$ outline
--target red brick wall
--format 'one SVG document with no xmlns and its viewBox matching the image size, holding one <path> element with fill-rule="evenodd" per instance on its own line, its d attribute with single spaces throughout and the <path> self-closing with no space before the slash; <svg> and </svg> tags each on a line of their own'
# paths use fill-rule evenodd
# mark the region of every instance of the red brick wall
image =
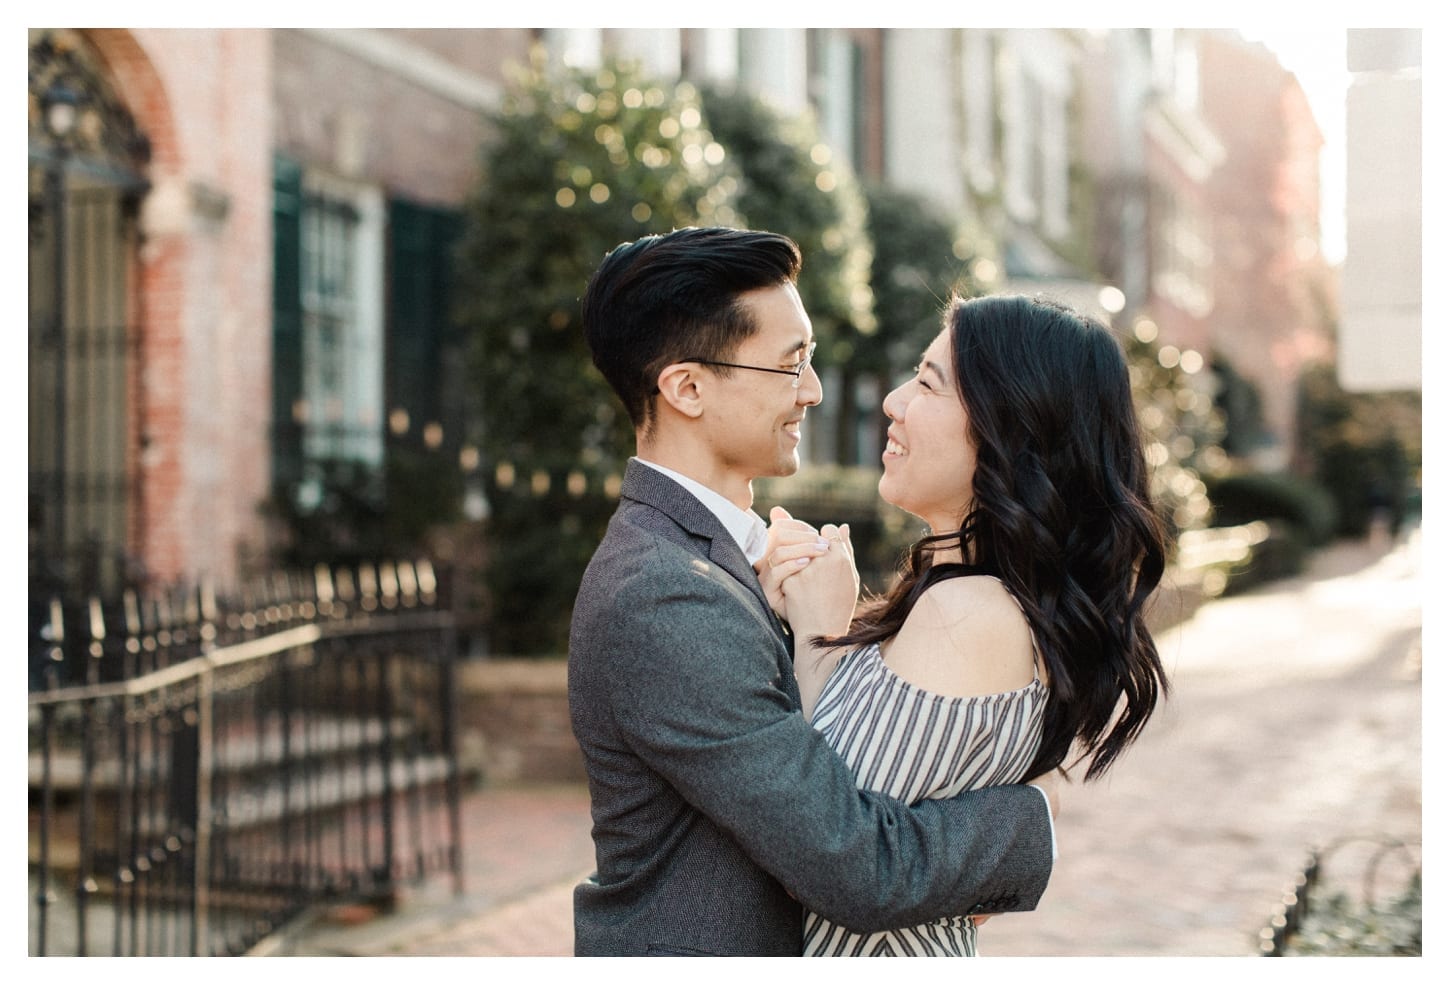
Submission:
<svg viewBox="0 0 1450 985">
<path fill-rule="evenodd" d="M 463 662 L 458 668 L 460 756 L 465 773 L 479 773 L 487 782 L 577 782 L 585 779 L 582 757 L 572 731 L 568 704 L 566 663 L 562 660 L 485 660 Z"/>
<path fill-rule="evenodd" d="M 89 29 L 78 34 L 94 47 L 119 96 L 151 143 L 150 188 L 141 208 L 143 243 L 134 277 L 138 367 L 133 378 L 131 468 L 134 477 L 129 528 L 133 550 L 157 582 L 208 576 L 230 585 L 262 560 L 269 544 L 261 509 L 270 488 L 271 402 L 272 157 L 277 149 L 311 166 L 381 185 L 389 195 L 457 206 L 473 188 L 484 127 L 480 108 L 430 90 L 403 72 L 392 73 L 305 30 Z M 503 87 L 506 62 L 527 56 L 529 30 L 407 31 L 383 32 L 420 60 L 440 59 Z"/>
<path fill-rule="evenodd" d="M 326 35 L 297 30 L 275 31 L 275 148 L 291 158 L 343 177 L 360 179 L 382 186 L 389 195 L 432 204 L 459 205 L 468 197 L 477 182 L 480 147 L 487 130 L 481 109 L 330 42 Z M 389 30 L 376 32 L 405 51 L 417 51 L 423 60 L 440 59 L 503 90 L 507 63 L 526 63 L 531 32 L 517 29 L 472 29 L 464 30 Z"/>
<path fill-rule="evenodd" d="M 151 143 L 150 190 L 143 203 L 137 317 L 139 368 L 136 378 L 132 532 L 136 550 L 152 576 L 160 581 L 211 576 L 224 586 L 238 578 L 240 559 L 260 551 L 264 536 L 258 509 L 267 489 L 269 467 L 271 314 L 270 171 L 270 47 L 266 30 L 105 30 L 83 31 L 110 72 L 116 90 Z"/>
</svg>

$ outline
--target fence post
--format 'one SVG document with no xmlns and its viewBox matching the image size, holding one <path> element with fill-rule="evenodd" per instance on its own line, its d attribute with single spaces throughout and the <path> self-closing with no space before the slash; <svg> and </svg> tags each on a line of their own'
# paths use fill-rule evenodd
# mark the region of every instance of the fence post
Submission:
<svg viewBox="0 0 1450 985">
<path fill-rule="evenodd" d="M 193 851 L 193 878 L 192 955 L 201 954 L 201 945 L 208 940 L 209 928 L 211 855 L 213 748 L 213 695 L 215 684 L 215 669 L 209 662 L 198 677 L 196 740 L 196 802 Z M 203 657 L 208 657 L 215 650 L 217 630 L 217 610 L 214 586 L 207 578 L 202 585 L 198 602 L 200 649 Z"/>
<path fill-rule="evenodd" d="M 81 799 L 79 821 L 79 852 L 76 891 L 78 956 L 88 956 L 88 899 L 99 891 L 93 875 L 95 810 L 94 775 L 95 771 L 94 724 L 97 703 L 93 698 L 81 702 Z M 88 685 L 99 684 L 105 625 L 99 598 L 92 597 L 88 602 L 90 641 L 87 648 L 85 679 Z"/>
<path fill-rule="evenodd" d="M 54 817 L 54 793 L 52 771 L 52 744 L 54 729 L 54 707 L 48 703 L 41 707 L 41 814 L 39 836 L 39 870 L 36 900 L 38 909 L 37 924 L 37 954 L 44 957 L 47 953 L 49 907 L 55 900 L 49 886 L 50 862 L 50 844 L 49 833 Z M 53 691 L 58 687 L 59 668 L 64 659 L 65 630 L 63 609 L 59 598 L 52 598 L 50 603 L 49 630 L 50 637 L 44 676 L 48 690 Z"/>
</svg>

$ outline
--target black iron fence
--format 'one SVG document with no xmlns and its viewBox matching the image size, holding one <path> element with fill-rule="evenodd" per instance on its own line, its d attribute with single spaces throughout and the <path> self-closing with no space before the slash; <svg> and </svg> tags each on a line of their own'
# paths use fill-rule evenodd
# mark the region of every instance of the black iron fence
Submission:
<svg viewBox="0 0 1450 985">
<path fill-rule="evenodd" d="M 313 906 L 357 900 L 389 901 L 402 886 L 444 873 L 462 890 L 453 629 L 449 613 L 439 608 L 432 569 L 421 563 L 319 569 L 307 576 L 281 575 L 227 599 L 203 589 L 71 604 L 49 600 L 34 620 L 29 713 L 31 955 L 234 955 L 244 953 Z"/>
<path fill-rule="evenodd" d="M 1257 939 L 1261 956 L 1419 956 L 1422 952 L 1422 910 L 1420 845 L 1374 834 L 1343 837 L 1325 847 L 1312 849 L 1293 885 L 1287 889 Z"/>
</svg>

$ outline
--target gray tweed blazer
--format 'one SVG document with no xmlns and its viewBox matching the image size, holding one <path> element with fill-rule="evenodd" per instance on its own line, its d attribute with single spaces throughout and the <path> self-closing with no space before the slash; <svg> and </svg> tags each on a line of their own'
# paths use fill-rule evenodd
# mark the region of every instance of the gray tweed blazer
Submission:
<svg viewBox="0 0 1450 985">
<path fill-rule="evenodd" d="M 1048 813 L 1041 793 L 1021 785 L 991 788 L 913 806 L 857 790 L 851 772 L 801 715 L 788 631 L 771 611 L 750 565 L 714 515 L 682 486 L 638 461 L 629 462 L 620 504 L 582 580 L 572 619 L 569 664 L 570 713 L 589 779 L 597 872 L 574 890 L 575 952 L 580 956 L 669 954 L 787 956 L 801 953 L 802 904 L 851 930 L 866 932 L 908 926 L 950 915 L 1031 910 L 1046 887 L 1052 864 Z"/>
</svg>

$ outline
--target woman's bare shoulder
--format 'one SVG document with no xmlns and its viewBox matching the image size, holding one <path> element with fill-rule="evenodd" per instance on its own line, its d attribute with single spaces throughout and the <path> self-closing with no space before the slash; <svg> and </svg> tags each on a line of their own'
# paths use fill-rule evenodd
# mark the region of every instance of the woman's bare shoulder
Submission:
<svg viewBox="0 0 1450 985">
<path fill-rule="evenodd" d="M 1033 681 L 1035 669 L 1031 629 L 1019 605 L 998 579 L 987 576 L 967 576 L 940 581 L 924 592 L 886 653 L 887 664 L 897 675 L 924 689 L 953 696 L 970 697 L 1020 689 Z"/>
</svg>

